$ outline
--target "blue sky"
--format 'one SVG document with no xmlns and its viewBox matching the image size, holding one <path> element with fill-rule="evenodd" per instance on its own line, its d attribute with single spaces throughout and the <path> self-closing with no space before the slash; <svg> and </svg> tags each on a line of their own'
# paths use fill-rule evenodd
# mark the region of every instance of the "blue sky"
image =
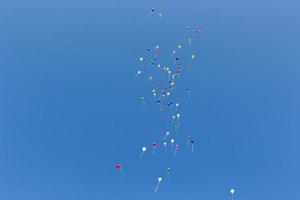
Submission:
<svg viewBox="0 0 300 200">
<path fill-rule="evenodd" d="M 299 36 L 300 32 L 298 3 L 292 0 L 288 2 L 275 0 L 249 1 L 228 0 L 198 1 L 194 0 L 176 1 L 165 0 L 161 1 L 103 1 L 63 0 L 43 1 L 31 0 L 25 1 L 12 0 L 0 2 L 0 198 L 7 200 L 54 200 L 67 200 L 162 199 L 184 200 L 201 199 L 212 200 L 229 199 L 228 188 L 236 187 L 236 199 L 250 200 L 254 199 L 293 200 L 300 198 L 299 120 L 300 102 Z M 184 29 L 186 25 L 200 26 L 202 31 L 192 46 L 199 57 L 191 73 L 186 76 L 179 89 L 192 88 L 192 99 L 183 98 L 182 134 L 191 133 L 196 141 L 194 155 L 182 149 L 175 158 L 158 147 L 156 156 L 145 155 L 143 160 L 138 159 L 141 147 L 159 139 L 166 128 L 167 116 L 156 111 L 153 106 L 142 107 L 137 98 L 149 90 L 149 84 L 135 79 L 139 55 L 143 55 L 148 47 L 158 43 L 168 50 L 184 39 Z M 172 167 L 170 180 L 162 182 L 158 193 L 153 192 L 158 175 L 165 176 L 165 167 Z M 163 18 L 146 18 L 152 6 L 165 14 Z M 122 163 L 126 176 L 124 181 L 113 165 L 117 162 Z M 182 135 L 181 142 L 185 142 Z"/>
</svg>

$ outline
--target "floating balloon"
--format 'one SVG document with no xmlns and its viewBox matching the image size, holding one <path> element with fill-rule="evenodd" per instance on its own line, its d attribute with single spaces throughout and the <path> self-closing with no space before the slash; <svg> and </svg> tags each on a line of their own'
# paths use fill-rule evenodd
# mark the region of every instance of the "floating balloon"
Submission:
<svg viewBox="0 0 300 200">
<path fill-rule="evenodd" d="M 176 157 L 177 152 L 179 148 L 179 145 L 177 143 L 175 146 L 175 150 L 174 154 Z"/>
<path fill-rule="evenodd" d="M 170 132 L 168 130 L 165 134 L 164 139 L 165 140 L 170 134 Z"/>
<path fill-rule="evenodd" d="M 155 11 L 155 10 L 156 9 L 152 8 L 151 7 L 150 12 L 148 16 L 149 17 L 151 17 Z"/>
<path fill-rule="evenodd" d="M 155 155 L 157 144 L 158 143 L 154 142 L 152 144 L 153 151 L 153 155 Z"/>
<path fill-rule="evenodd" d="M 173 139 L 171 139 L 171 149 L 173 152 L 173 147 L 175 140 Z"/>
<path fill-rule="evenodd" d="M 186 145 L 189 146 L 189 144 L 191 141 L 191 136 L 188 136 L 187 142 Z"/>
<path fill-rule="evenodd" d="M 172 115 L 172 119 L 171 124 L 172 125 L 176 118 L 176 115 Z"/>
<path fill-rule="evenodd" d="M 171 56 L 171 57 L 175 55 L 176 54 L 176 50 L 173 50 Z"/>
<path fill-rule="evenodd" d="M 169 180 L 171 169 L 170 167 L 167 167 L 166 170 L 167 176 Z"/>
<path fill-rule="evenodd" d="M 145 59 L 142 57 L 139 58 L 140 62 L 141 62 Z"/>
<path fill-rule="evenodd" d="M 188 98 L 190 98 L 191 97 L 190 92 L 191 94 L 191 90 L 188 88 L 186 89 Z"/>
<path fill-rule="evenodd" d="M 196 56 L 195 54 L 192 54 L 191 58 L 193 59 L 191 60 L 194 60 Z"/>
<path fill-rule="evenodd" d="M 146 147 L 142 147 L 142 151 L 140 155 L 140 158 L 142 158 L 144 153 L 148 150 L 147 149 Z"/>
<path fill-rule="evenodd" d="M 168 82 L 170 80 L 171 72 L 169 69 L 168 74 Z"/>
<path fill-rule="evenodd" d="M 180 125 L 179 118 L 180 120 L 180 114 L 179 113 L 176 115 L 177 119 L 177 127 L 181 126 Z"/>
<path fill-rule="evenodd" d="M 235 199 L 234 198 L 235 189 L 230 189 L 231 196 L 231 200 Z"/>
<path fill-rule="evenodd" d="M 121 166 L 118 162 L 115 166 L 117 169 L 121 169 Z"/>
<path fill-rule="evenodd" d="M 176 134 L 178 130 L 178 126 L 177 125 L 173 125 L 174 130 L 175 128 Z"/>
<path fill-rule="evenodd" d="M 176 107 L 176 111 L 178 109 L 179 105 L 179 103 L 176 103 L 175 105 Z"/>
<path fill-rule="evenodd" d="M 158 179 L 156 180 L 158 180 L 155 190 L 155 192 L 157 192 L 161 181 L 162 181 L 162 177 L 158 177 Z"/>
<path fill-rule="evenodd" d="M 167 142 L 163 142 L 163 146 L 165 147 L 165 151 L 167 151 Z"/>
<path fill-rule="evenodd" d="M 186 26 L 186 30 L 188 34 L 191 30 L 191 26 Z"/>
<path fill-rule="evenodd" d="M 145 106 L 146 105 L 145 98 L 144 96 L 140 96 L 140 98 L 139 98 L 143 105 Z"/>
<path fill-rule="evenodd" d="M 121 171 L 122 178 L 124 178 L 124 172 L 122 167 L 120 163 L 116 163 L 118 164 L 115 164 L 115 168 Z"/>
<path fill-rule="evenodd" d="M 142 74 L 142 71 L 140 70 L 138 70 L 136 76 L 136 77 Z"/>
</svg>

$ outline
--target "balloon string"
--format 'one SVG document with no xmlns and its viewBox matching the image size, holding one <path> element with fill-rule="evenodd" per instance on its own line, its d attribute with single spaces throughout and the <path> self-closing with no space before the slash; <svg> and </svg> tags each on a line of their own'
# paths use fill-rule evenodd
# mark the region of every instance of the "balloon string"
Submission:
<svg viewBox="0 0 300 200">
<path fill-rule="evenodd" d="M 140 155 L 140 158 L 142 158 L 144 151 L 142 151 Z"/>
<path fill-rule="evenodd" d="M 156 185 L 155 192 L 159 191 L 158 190 L 158 189 L 160 182 L 158 182 L 157 187 Z"/>
</svg>

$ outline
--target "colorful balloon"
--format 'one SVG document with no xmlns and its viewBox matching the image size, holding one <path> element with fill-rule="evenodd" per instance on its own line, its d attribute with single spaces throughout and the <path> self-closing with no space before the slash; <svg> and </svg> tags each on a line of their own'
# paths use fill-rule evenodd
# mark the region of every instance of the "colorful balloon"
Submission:
<svg viewBox="0 0 300 200">
<path fill-rule="evenodd" d="M 142 158 L 144 153 L 148 150 L 147 149 L 144 145 L 144 147 L 142 147 L 142 151 L 140 155 L 140 158 Z"/>
<path fill-rule="evenodd" d="M 121 172 L 122 178 L 124 178 L 124 172 L 122 167 L 120 163 L 116 163 L 118 164 L 115 164 L 115 168 L 120 170 Z"/>
<path fill-rule="evenodd" d="M 156 151 L 157 143 L 155 142 L 152 143 L 153 153 L 153 157 L 155 155 Z"/>
<path fill-rule="evenodd" d="M 155 190 L 155 192 L 157 192 L 161 181 L 162 181 L 162 177 L 158 177 L 158 179 L 156 180 L 158 180 Z"/>
<path fill-rule="evenodd" d="M 118 163 L 114 166 L 118 169 L 121 169 L 121 164 Z"/>
<path fill-rule="evenodd" d="M 235 189 L 231 188 L 233 189 L 230 189 L 231 199 L 231 200 L 235 199 L 234 198 Z"/>
<path fill-rule="evenodd" d="M 176 157 L 177 152 L 179 148 L 179 145 L 177 143 L 175 146 L 175 150 L 174 154 Z"/>
</svg>

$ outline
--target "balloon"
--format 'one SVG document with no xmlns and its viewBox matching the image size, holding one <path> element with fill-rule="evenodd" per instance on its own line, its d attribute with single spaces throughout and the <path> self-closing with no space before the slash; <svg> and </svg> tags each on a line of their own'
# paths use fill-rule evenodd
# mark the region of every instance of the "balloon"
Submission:
<svg viewBox="0 0 300 200">
<path fill-rule="evenodd" d="M 153 142 L 152 145 L 153 148 L 156 148 L 157 145 L 156 142 Z"/>
<path fill-rule="evenodd" d="M 191 142 L 191 136 L 188 136 L 187 143 L 186 145 L 189 147 L 189 142 Z"/>
<path fill-rule="evenodd" d="M 136 77 L 142 74 L 142 72 L 143 71 L 139 70 L 138 69 Z"/>
<path fill-rule="evenodd" d="M 168 130 L 165 135 L 165 138 L 170 135 L 170 132 Z"/>
<path fill-rule="evenodd" d="M 148 150 L 147 149 L 146 147 L 142 147 L 142 151 L 140 155 L 140 158 L 142 158 L 144 153 Z"/>
<path fill-rule="evenodd" d="M 157 181 L 158 180 L 157 186 L 156 184 L 155 192 L 157 192 L 161 181 L 162 181 L 162 177 L 158 177 Z"/>
<path fill-rule="evenodd" d="M 190 93 L 190 89 L 188 88 L 186 89 L 188 98 L 190 98 L 191 97 Z"/>
<path fill-rule="evenodd" d="M 142 62 L 144 59 L 145 58 L 141 57 L 138 59 Z"/>
<path fill-rule="evenodd" d="M 171 139 L 171 149 L 173 152 L 173 147 L 175 140 L 173 139 Z"/>
<path fill-rule="evenodd" d="M 124 180 L 124 173 L 122 167 L 120 163 L 116 163 L 118 164 L 115 164 L 115 168 L 120 170 L 121 172 L 122 177 Z"/>
<path fill-rule="evenodd" d="M 235 189 L 234 191 L 234 189 L 230 189 L 231 196 L 231 200 L 235 199 L 234 198 Z"/>
<path fill-rule="evenodd" d="M 118 163 L 114 166 L 118 169 L 122 168 L 120 167 L 122 166 Z"/>
<path fill-rule="evenodd" d="M 177 152 L 179 148 L 179 145 L 177 143 L 175 146 L 175 150 L 174 154 L 176 157 Z"/>
<path fill-rule="evenodd" d="M 153 157 L 155 155 L 156 151 L 157 143 L 155 142 L 152 143 L 153 151 Z"/>
<path fill-rule="evenodd" d="M 167 142 L 163 142 L 163 146 L 165 147 L 165 153 L 167 150 Z"/>
</svg>

